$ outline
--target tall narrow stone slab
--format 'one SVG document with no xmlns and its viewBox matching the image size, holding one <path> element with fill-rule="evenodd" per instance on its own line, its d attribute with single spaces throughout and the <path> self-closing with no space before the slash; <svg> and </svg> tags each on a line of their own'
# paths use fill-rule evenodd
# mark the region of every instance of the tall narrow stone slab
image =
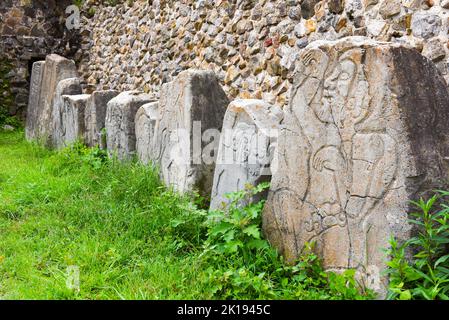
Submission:
<svg viewBox="0 0 449 320">
<path fill-rule="evenodd" d="M 36 139 L 38 135 L 38 129 L 39 119 L 38 119 L 41 106 L 40 103 L 41 89 L 43 85 L 42 81 L 45 65 L 45 61 L 38 61 L 33 64 L 30 85 L 30 90 L 26 121 L 26 126 L 25 130 L 26 138 L 29 141 Z"/>
<path fill-rule="evenodd" d="M 81 94 L 77 95 L 66 95 L 62 96 L 63 101 L 63 105 L 62 120 L 64 130 L 64 134 L 62 138 L 64 145 L 68 145 L 77 141 L 84 141 L 85 131 L 86 133 L 84 117 L 85 119 L 85 109 L 89 100 L 91 96 L 90 94 Z"/>
<path fill-rule="evenodd" d="M 84 139 L 87 146 L 91 147 L 98 146 L 102 148 L 106 148 L 106 144 L 105 137 L 102 136 L 102 132 L 105 127 L 105 122 L 107 107 L 107 103 L 113 98 L 117 96 L 120 92 L 113 90 L 106 90 L 104 91 L 94 91 L 91 95 L 87 104 L 85 111 L 85 126 L 86 130 Z"/>
<path fill-rule="evenodd" d="M 263 214 L 264 230 L 268 238 L 290 262 L 301 254 L 305 242 L 315 242 L 317 252 L 322 258 L 327 270 L 357 269 L 371 287 L 383 291 L 387 280 L 379 276 L 386 259 L 382 249 L 387 247 L 391 235 L 400 240 L 408 239 L 411 227 L 407 221 L 411 201 L 433 190 L 447 187 L 449 171 L 449 94 L 444 79 L 431 62 L 416 51 L 399 45 L 380 43 L 356 37 L 343 39 L 335 42 L 316 42 L 308 46 L 303 53 L 278 143 L 277 170 L 273 175 L 271 190 Z"/>
<path fill-rule="evenodd" d="M 57 86 L 55 94 L 53 99 L 52 120 L 52 130 L 50 135 L 52 139 L 52 146 L 56 148 L 61 148 L 65 146 L 65 141 L 64 141 L 67 128 L 65 121 L 64 121 L 66 117 L 65 112 L 63 95 L 74 95 L 81 94 L 82 91 L 80 83 L 78 78 L 69 78 L 60 81 Z"/>
<path fill-rule="evenodd" d="M 156 149 L 154 155 L 154 161 L 160 168 L 162 179 L 165 183 L 180 192 L 198 191 L 205 196 L 210 196 L 214 171 L 216 155 L 213 151 L 219 140 L 219 133 L 221 129 L 226 108 L 229 102 L 214 73 L 209 71 L 187 70 L 179 74 L 174 81 L 163 85 L 161 90 L 159 111 L 160 119 L 156 124 Z"/>
<path fill-rule="evenodd" d="M 225 194 L 243 190 L 247 184 L 255 186 L 263 182 L 269 182 L 271 178 L 270 166 L 273 155 L 280 124 L 283 117 L 283 112 L 279 107 L 271 105 L 261 100 L 234 100 L 229 106 L 225 115 L 220 140 L 213 184 L 210 209 L 214 210 L 222 208 L 228 201 Z M 249 201 L 256 202 L 267 196 L 261 193 Z"/>
<path fill-rule="evenodd" d="M 153 98 L 151 95 L 136 91 L 127 91 L 120 94 L 111 100 L 107 105 L 106 119 L 105 121 L 107 148 L 111 155 L 117 155 L 118 159 L 123 160 L 131 158 L 135 154 L 136 146 L 135 123 L 135 117 L 138 110 L 142 105 L 152 102 Z"/>
<path fill-rule="evenodd" d="M 54 102 L 56 87 L 61 80 L 78 77 L 75 64 L 73 60 L 70 60 L 55 54 L 51 54 L 46 57 L 39 102 L 38 121 L 38 138 L 47 143 L 52 141 L 51 135 L 53 128 L 53 123 L 52 119 Z"/>
<path fill-rule="evenodd" d="M 156 149 L 155 144 L 155 129 L 157 120 L 159 120 L 159 102 L 151 102 L 153 103 L 146 104 L 140 107 L 136 115 L 135 121 L 136 131 L 136 149 L 137 155 L 140 161 L 145 164 L 151 163 L 154 158 L 154 154 Z"/>
</svg>

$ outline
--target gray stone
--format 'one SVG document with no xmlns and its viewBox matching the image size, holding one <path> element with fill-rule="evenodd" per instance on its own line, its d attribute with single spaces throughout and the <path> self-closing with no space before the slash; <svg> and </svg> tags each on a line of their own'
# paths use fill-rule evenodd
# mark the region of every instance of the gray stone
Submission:
<svg viewBox="0 0 449 320">
<path fill-rule="evenodd" d="M 56 88 L 60 81 L 65 79 L 78 77 L 75 64 L 73 60 L 69 60 L 56 54 L 51 54 L 46 57 L 44 70 L 42 78 L 42 84 L 39 102 L 39 108 L 37 114 L 38 123 L 37 138 L 47 144 L 52 142 L 53 120 L 52 120 L 54 100 L 55 96 Z"/>
<path fill-rule="evenodd" d="M 324 267 L 328 270 L 340 271 L 350 268 L 356 268 L 361 281 L 379 293 L 384 293 L 388 281 L 380 275 L 385 266 L 385 257 L 382 249 L 387 248 L 389 238 L 393 236 L 400 241 L 408 239 L 411 231 L 407 215 L 411 210 L 410 201 L 426 197 L 431 190 L 447 190 L 449 174 L 449 103 L 448 87 L 434 65 L 415 50 L 396 44 L 377 42 L 357 37 L 349 37 L 335 42 L 319 41 L 312 43 L 303 51 L 294 82 L 289 106 L 285 111 L 284 123 L 279 135 L 271 188 L 263 213 L 263 229 L 270 241 L 291 263 L 300 255 L 306 243 L 315 242 L 317 254 L 322 258 Z"/>
<path fill-rule="evenodd" d="M 339 14 L 343 12 L 344 8 L 344 0 L 329 0 L 328 3 L 328 7 L 330 12 L 337 14 Z"/>
<path fill-rule="evenodd" d="M 425 43 L 423 49 L 422 54 L 427 57 L 431 60 L 435 62 L 442 60 L 445 56 L 446 54 L 445 49 L 442 43 L 438 38 L 434 38 Z"/>
<path fill-rule="evenodd" d="M 151 163 L 151 160 L 155 158 L 154 156 L 155 150 L 155 129 L 157 120 L 159 120 L 159 102 L 151 102 L 153 103 L 146 104 L 139 108 L 137 112 L 135 120 L 136 142 L 136 149 L 137 155 L 140 161 L 145 164 Z"/>
<path fill-rule="evenodd" d="M 64 140 L 66 129 L 66 123 L 64 123 L 65 117 L 65 111 L 63 95 L 74 95 L 81 94 L 82 91 L 79 79 L 77 78 L 69 78 L 60 81 L 57 86 L 55 94 L 53 100 L 52 121 L 52 125 L 53 129 L 51 133 L 52 140 L 51 145 L 56 148 L 61 148 L 66 146 Z"/>
<path fill-rule="evenodd" d="M 315 15 L 315 5 L 321 0 L 303 0 L 301 3 L 301 9 L 302 17 L 305 19 L 309 19 Z"/>
<path fill-rule="evenodd" d="M 219 136 L 226 108 L 229 102 L 214 73 L 210 71 L 187 70 L 180 73 L 172 82 L 164 84 L 161 90 L 159 105 L 160 120 L 156 122 L 156 149 L 154 163 L 160 168 L 161 178 L 167 185 L 182 193 L 186 192 L 197 191 L 204 196 L 210 196 L 214 171 L 216 154 L 214 147 L 218 144 Z"/>
<path fill-rule="evenodd" d="M 40 98 L 42 85 L 43 73 L 45 66 L 45 61 L 38 61 L 33 64 L 30 85 L 29 101 L 28 104 L 26 122 L 25 133 L 27 141 L 35 140 L 38 136 L 38 128 L 39 120 L 38 118 L 41 106 L 40 104 Z"/>
<path fill-rule="evenodd" d="M 77 141 L 84 141 L 86 131 L 85 124 L 85 111 L 86 107 L 91 95 L 87 94 L 82 94 L 78 95 L 67 95 L 63 96 L 63 110 L 62 115 L 64 132 L 62 140 L 64 143 L 64 145 L 68 145 Z"/>
<path fill-rule="evenodd" d="M 223 209 L 223 206 L 229 202 L 225 195 L 229 193 L 244 190 L 247 184 L 256 186 L 262 182 L 269 182 L 271 178 L 270 166 L 280 123 L 283 117 L 283 112 L 279 107 L 271 105 L 261 100 L 235 100 L 229 106 L 225 115 L 220 140 L 212 190 L 210 210 Z M 251 202 L 256 202 L 267 196 L 263 194 L 247 199 Z"/>
<path fill-rule="evenodd" d="M 414 36 L 421 37 L 427 39 L 436 36 L 441 32 L 442 23 L 441 19 L 439 16 L 426 13 L 417 13 L 412 16 L 411 25 L 412 32 Z"/>
<path fill-rule="evenodd" d="M 385 19 L 389 18 L 398 14 L 401 12 L 401 1 L 399 0 L 383 0 L 381 4 L 380 5 L 379 12 L 382 16 Z"/>
<path fill-rule="evenodd" d="M 120 92 L 113 90 L 107 90 L 103 91 L 94 91 L 91 95 L 87 104 L 85 111 L 85 131 L 84 140 L 87 146 L 92 147 L 98 146 L 102 148 L 106 148 L 106 144 L 105 137 L 102 136 L 102 132 L 105 127 L 105 120 L 106 116 L 107 104 L 111 99 L 117 96 Z"/>
<path fill-rule="evenodd" d="M 3 125 L 2 128 L 2 130 L 11 132 L 12 131 L 16 130 L 15 129 L 13 126 L 9 125 Z"/>
<path fill-rule="evenodd" d="M 150 95 L 137 91 L 127 91 L 122 93 L 121 93 L 108 102 L 105 123 L 107 148 L 110 155 L 114 156 L 116 155 L 119 160 L 126 160 L 131 159 L 134 155 L 136 150 L 135 117 L 138 110 L 142 105 L 152 102 L 154 98 Z"/>
</svg>

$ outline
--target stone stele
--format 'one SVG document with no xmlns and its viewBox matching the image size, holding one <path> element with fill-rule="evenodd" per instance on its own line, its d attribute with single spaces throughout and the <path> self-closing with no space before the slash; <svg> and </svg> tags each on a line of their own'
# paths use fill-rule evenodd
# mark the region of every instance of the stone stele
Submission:
<svg viewBox="0 0 449 320">
<path fill-rule="evenodd" d="M 117 96 L 120 92 L 113 90 L 106 90 L 102 91 L 94 91 L 89 99 L 84 113 L 85 115 L 85 126 L 86 130 L 84 140 L 87 146 L 92 147 L 99 146 L 104 149 L 106 146 L 105 136 L 102 136 L 102 132 L 105 127 L 105 122 L 107 107 L 107 103 L 113 98 Z"/>
<path fill-rule="evenodd" d="M 73 143 L 77 141 L 83 141 L 86 132 L 84 119 L 85 117 L 85 109 L 88 102 L 91 96 L 90 94 L 80 94 L 78 95 L 67 95 L 63 96 L 63 104 L 62 121 L 64 130 L 64 134 L 62 140 L 65 145 Z"/>
<path fill-rule="evenodd" d="M 108 102 L 105 122 L 106 134 L 107 148 L 110 155 L 116 155 L 121 160 L 129 159 L 135 154 L 136 146 L 135 123 L 135 117 L 138 110 L 142 105 L 152 102 L 153 98 L 151 95 L 136 91 L 128 91 L 121 93 Z"/>
<path fill-rule="evenodd" d="M 136 149 L 137 155 L 140 161 L 145 164 L 151 163 L 153 156 L 155 148 L 155 130 L 156 122 L 159 118 L 159 102 L 151 102 L 153 103 L 146 104 L 140 107 L 136 115 L 135 123 L 136 129 Z"/>
<path fill-rule="evenodd" d="M 279 107 L 271 105 L 261 100 L 250 99 L 244 100 L 238 100 L 231 102 L 225 114 L 218 152 L 211 198 L 211 210 L 222 209 L 224 205 L 228 203 L 227 194 L 245 189 L 246 183 L 255 186 L 263 182 L 269 182 L 271 178 L 270 167 L 280 123 L 283 118 L 283 112 Z M 256 202 L 262 198 L 266 198 L 266 194 L 260 194 L 249 201 Z"/>
<path fill-rule="evenodd" d="M 53 123 L 52 119 L 54 102 L 56 87 L 61 80 L 78 77 L 75 64 L 73 60 L 70 60 L 55 54 L 51 54 L 46 57 L 44 70 L 42 77 L 42 84 L 40 94 L 37 116 L 38 131 L 36 137 L 38 139 L 45 143 L 49 143 L 53 140 L 51 136 L 53 129 Z"/>
<path fill-rule="evenodd" d="M 263 214 L 264 232 L 272 244 L 291 262 L 300 255 L 306 243 L 314 242 L 326 269 L 340 271 L 350 268 L 357 269 L 368 287 L 384 292 L 387 279 L 379 274 L 385 267 L 386 258 L 382 249 L 387 248 L 390 235 L 401 241 L 409 238 L 411 229 L 406 216 L 411 210 L 410 200 L 415 200 L 433 190 L 447 187 L 449 168 L 449 92 L 444 80 L 433 63 L 415 50 L 396 44 L 377 42 L 354 36 L 334 42 L 318 41 L 309 45 L 301 56 L 283 126 L 280 133 L 276 155 L 277 169 L 273 174 L 271 189 Z"/>
<path fill-rule="evenodd" d="M 68 123 L 65 122 L 66 118 L 66 111 L 63 96 L 68 95 L 76 95 L 81 94 L 82 91 L 79 79 L 77 78 L 69 78 L 60 81 L 57 85 L 55 95 L 53 101 L 53 113 L 51 118 L 53 125 L 53 131 L 51 132 L 52 142 L 52 146 L 56 148 L 61 148 L 66 146 L 65 139 L 66 132 Z"/>
<path fill-rule="evenodd" d="M 40 108 L 39 104 L 41 92 L 42 85 L 43 73 L 45 66 L 45 61 L 38 61 L 33 64 L 31 77 L 30 84 L 30 91 L 27 112 L 26 126 L 25 130 L 26 138 L 29 141 L 36 139 L 38 135 L 37 131 L 38 129 L 38 119 Z"/>
<path fill-rule="evenodd" d="M 225 112 L 229 101 L 220 85 L 218 79 L 212 71 L 187 70 L 180 73 L 173 81 L 162 86 L 159 104 L 159 113 L 160 119 L 156 123 L 155 136 L 156 141 L 153 162 L 159 167 L 162 180 L 169 186 L 182 193 L 196 191 L 205 196 L 210 196 L 215 165 L 216 153 L 215 147 L 217 146 Z"/>
</svg>

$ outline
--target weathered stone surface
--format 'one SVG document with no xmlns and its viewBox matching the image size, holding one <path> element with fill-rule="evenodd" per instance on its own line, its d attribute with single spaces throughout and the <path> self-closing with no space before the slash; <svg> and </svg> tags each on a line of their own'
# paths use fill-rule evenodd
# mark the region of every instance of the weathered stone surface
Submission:
<svg viewBox="0 0 449 320">
<path fill-rule="evenodd" d="M 329 0 L 328 3 L 328 7 L 330 12 L 337 14 L 339 14 L 343 12 L 344 8 L 344 0 Z"/>
<path fill-rule="evenodd" d="M 33 64 L 31 77 L 30 84 L 30 89 L 28 106 L 27 111 L 26 127 L 25 129 L 26 139 L 29 141 L 36 139 L 38 135 L 38 126 L 39 122 L 38 115 L 39 117 L 40 102 L 40 98 L 42 85 L 43 73 L 45 66 L 45 61 L 38 61 Z"/>
<path fill-rule="evenodd" d="M 182 72 L 171 82 L 163 85 L 161 91 L 159 109 L 160 120 L 156 123 L 156 149 L 154 162 L 160 167 L 162 179 L 165 183 L 180 192 L 189 192 L 195 190 L 206 196 L 210 195 L 214 171 L 216 154 L 209 154 L 218 143 L 219 136 L 226 108 L 229 102 L 214 73 L 209 71 L 186 70 Z M 217 130 L 210 137 L 208 129 Z"/>
<path fill-rule="evenodd" d="M 399 0 L 383 0 L 381 3 L 379 11 L 379 12 L 385 20 L 386 19 L 398 14 L 401 12 L 401 1 Z"/>
<path fill-rule="evenodd" d="M 138 110 L 142 105 L 152 102 L 154 98 L 150 95 L 137 91 L 128 91 L 119 94 L 108 102 L 107 107 L 105 124 L 106 134 L 107 148 L 110 155 L 116 155 L 121 160 L 129 159 L 135 154 L 136 146 L 135 123 L 135 117 Z"/>
<path fill-rule="evenodd" d="M 225 194 L 243 190 L 246 184 L 255 186 L 262 182 L 269 182 L 271 178 L 270 166 L 280 123 L 283 117 L 283 112 L 279 107 L 271 105 L 261 100 L 247 99 L 249 100 L 234 100 L 229 106 L 224 117 L 223 128 L 221 133 L 212 191 L 210 208 L 213 210 L 222 208 L 228 201 Z M 256 202 L 267 195 L 259 195 L 250 200 Z"/>
<path fill-rule="evenodd" d="M 421 37 L 425 39 L 428 39 L 432 37 L 437 36 L 440 32 L 442 25 L 441 18 L 437 15 L 422 13 L 413 15 L 411 22 L 411 28 L 414 36 Z"/>
<path fill-rule="evenodd" d="M 146 104 L 140 107 L 136 115 L 135 123 L 136 129 L 136 147 L 137 155 L 140 161 L 145 164 L 151 163 L 151 159 L 154 159 L 155 145 L 155 129 L 157 120 L 159 120 L 159 102 L 151 102 L 153 103 Z"/>
<path fill-rule="evenodd" d="M 107 103 L 113 98 L 117 96 L 120 92 L 113 90 L 106 90 L 104 91 L 94 91 L 91 95 L 88 102 L 84 113 L 85 115 L 85 129 L 86 129 L 84 138 L 86 145 L 90 147 L 99 146 L 102 148 L 106 148 L 106 141 L 102 137 L 102 131 L 105 127 L 105 122 L 107 107 Z"/>
<path fill-rule="evenodd" d="M 66 95 L 62 96 L 63 100 L 62 122 L 63 126 L 63 131 L 62 140 L 65 146 L 66 145 L 73 143 L 77 141 L 83 141 L 85 136 L 86 129 L 85 128 L 85 111 L 86 107 L 91 95 L 87 94 L 80 94 L 78 95 Z"/>
<path fill-rule="evenodd" d="M 333 42 L 315 42 L 305 49 L 293 88 L 290 104 L 286 111 L 284 126 L 280 132 L 276 157 L 277 171 L 273 173 L 270 192 L 263 214 L 264 230 L 269 239 L 289 261 L 293 261 L 301 252 L 306 242 L 316 242 L 317 253 L 322 257 L 326 269 L 337 270 L 356 268 L 371 287 L 382 292 L 385 285 L 384 279 L 379 280 L 379 273 L 384 267 L 385 256 L 381 249 L 387 247 L 389 238 L 392 234 L 399 240 L 407 239 L 411 228 L 407 221 L 410 202 L 433 190 L 447 187 L 449 168 L 448 158 L 449 152 L 449 92 L 444 80 L 431 62 L 416 51 L 399 45 L 370 41 L 363 38 L 348 38 Z"/>
<path fill-rule="evenodd" d="M 51 54 L 46 57 L 44 70 L 42 78 L 42 85 L 40 94 L 39 109 L 37 115 L 39 131 L 38 129 L 37 139 L 41 139 L 45 142 L 50 143 L 52 140 L 51 134 L 53 130 L 53 120 L 52 122 L 53 108 L 56 88 L 60 81 L 65 79 L 78 77 L 75 64 L 73 60 L 69 60 L 56 54 Z"/>
<path fill-rule="evenodd" d="M 52 141 L 51 145 L 57 148 L 61 148 L 65 146 L 65 142 L 64 140 L 67 127 L 67 123 L 64 121 L 66 116 L 65 113 L 66 112 L 64 102 L 63 95 L 76 95 L 81 94 L 82 91 L 79 79 L 77 78 L 69 78 L 60 81 L 57 86 L 53 100 L 52 118 L 52 128 L 53 128 L 51 133 Z"/>
</svg>

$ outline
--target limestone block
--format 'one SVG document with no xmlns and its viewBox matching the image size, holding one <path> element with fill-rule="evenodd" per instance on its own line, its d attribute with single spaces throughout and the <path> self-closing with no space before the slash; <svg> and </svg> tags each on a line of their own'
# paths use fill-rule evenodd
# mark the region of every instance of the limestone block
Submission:
<svg viewBox="0 0 449 320">
<path fill-rule="evenodd" d="M 65 79 L 78 77 L 75 64 L 73 60 L 70 60 L 55 54 L 51 54 L 46 57 L 45 64 L 45 68 L 43 69 L 42 84 L 39 101 L 39 107 L 37 115 L 38 123 L 37 138 L 47 143 L 51 143 L 53 138 L 51 136 L 53 129 L 53 122 L 52 118 L 54 101 L 56 88 L 60 81 Z"/>
<path fill-rule="evenodd" d="M 78 95 L 68 95 L 62 96 L 63 100 L 63 105 L 62 120 L 64 132 L 62 140 L 64 145 L 68 145 L 77 141 L 83 141 L 86 133 L 84 117 L 85 119 L 85 111 L 86 107 L 91 95 L 87 94 L 80 94 Z"/>
<path fill-rule="evenodd" d="M 210 71 L 188 70 L 180 73 L 172 82 L 164 84 L 161 90 L 159 105 L 160 120 L 156 124 L 156 149 L 154 162 L 160 169 L 162 179 L 165 183 L 181 193 L 193 191 L 197 191 L 204 196 L 210 196 L 215 165 L 216 154 L 214 151 L 218 143 L 224 115 L 229 101 L 221 87 L 215 74 Z"/>
<path fill-rule="evenodd" d="M 25 130 L 26 138 L 29 141 L 36 139 L 38 135 L 38 128 L 39 120 L 38 118 L 40 110 L 40 99 L 42 84 L 43 74 L 45 66 L 45 61 L 38 61 L 33 64 L 30 85 L 29 101 L 28 104 L 26 122 L 26 126 Z"/>
<path fill-rule="evenodd" d="M 136 115 L 135 123 L 136 129 L 136 149 L 137 155 L 140 161 L 145 164 L 151 163 L 151 159 L 154 159 L 155 145 L 155 128 L 157 120 L 159 120 L 159 102 L 151 102 L 153 103 L 146 104 L 140 107 Z"/>
<path fill-rule="evenodd" d="M 82 91 L 80 83 L 78 78 L 69 78 L 60 81 L 57 86 L 55 94 L 53 99 L 52 118 L 52 124 L 51 139 L 52 137 L 51 145 L 56 148 L 61 148 L 65 146 L 65 142 L 64 140 L 66 132 L 66 124 L 64 121 L 66 116 L 65 113 L 64 101 L 63 96 L 66 95 L 74 95 L 81 94 Z"/>
<path fill-rule="evenodd" d="M 234 100 L 229 106 L 226 112 L 221 133 L 213 184 L 210 209 L 213 210 L 220 209 L 229 202 L 225 194 L 243 190 L 246 184 L 255 186 L 262 182 L 269 182 L 271 178 L 270 167 L 280 123 L 283 117 L 283 112 L 279 107 L 271 105 L 261 100 L 250 99 L 246 100 Z M 266 195 L 260 195 L 250 201 L 257 201 Z"/>
<path fill-rule="evenodd" d="M 372 41 L 357 37 L 349 37 L 335 42 L 319 41 L 310 44 L 302 53 L 289 104 L 285 111 L 284 123 L 279 135 L 277 153 L 277 170 L 273 175 L 270 192 L 263 213 L 264 231 L 271 243 L 291 262 L 300 254 L 306 242 L 315 242 L 317 253 L 322 257 L 325 269 L 338 271 L 355 267 L 373 289 L 384 292 L 386 280 L 378 275 L 384 267 L 385 257 L 382 249 L 387 248 L 389 236 L 394 236 L 400 241 L 409 238 L 411 227 L 407 221 L 407 213 L 411 211 L 410 202 L 436 189 L 446 189 L 449 172 L 449 95 L 447 85 L 433 63 L 415 50 L 400 45 Z M 370 270 L 369 276 L 364 271 Z"/>
<path fill-rule="evenodd" d="M 110 155 L 116 155 L 121 160 L 130 159 L 135 154 L 136 148 L 135 121 L 135 117 L 138 110 L 142 105 L 152 102 L 153 99 L 151 95 L 136 91 L 128 91 L 121 93 L 108 102 L 107 107 L 105 123 L 107 148 Z"/>
<path fill-rule="evenodd" d="M 106 148 L 105 140 L 102 136 L 102 132 L 105 127 L 105 120 L 106 116 L 107 104 L 111 99 L 117 96 L 120 92 L 113 90 L 106 90 L 104 91 L 94 91 L 91 95 L 87 103 L 85 111 L 85 133 L 84 138 L 86 145 L 90 147 L 99 146 L 102 148 Z"/>
</svg>

